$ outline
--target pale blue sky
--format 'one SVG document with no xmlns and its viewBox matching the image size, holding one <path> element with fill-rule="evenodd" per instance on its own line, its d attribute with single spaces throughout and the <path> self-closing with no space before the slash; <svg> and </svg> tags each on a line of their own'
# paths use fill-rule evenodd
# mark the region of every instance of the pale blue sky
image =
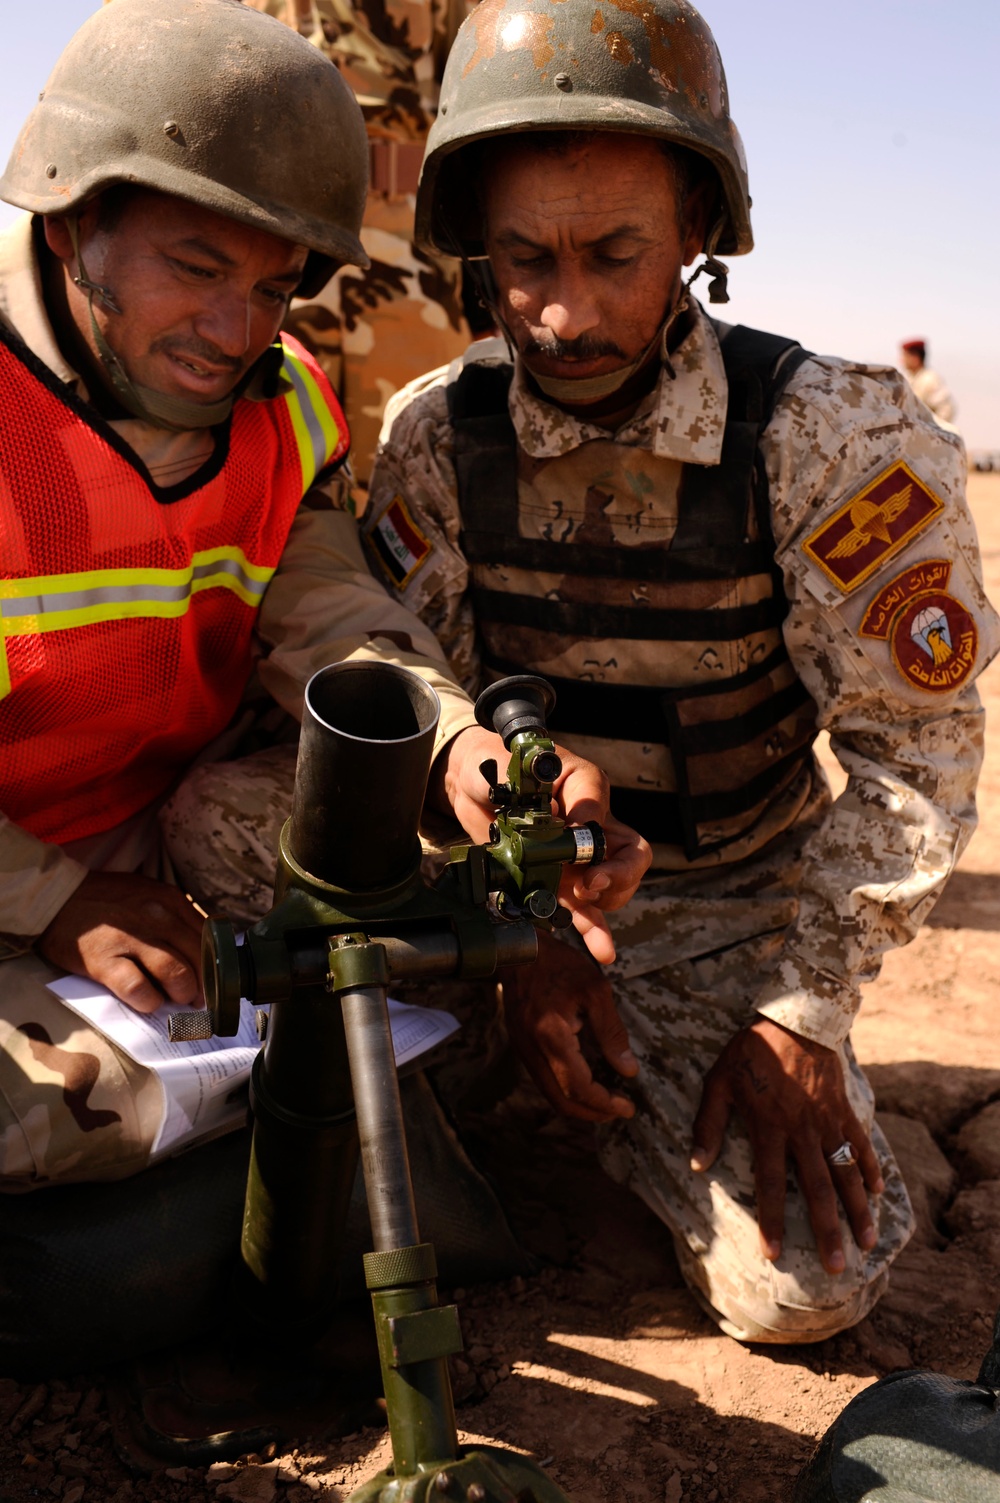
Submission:
<svg viewBox="0 0 1000 1503">
<path fill-rule="evenodd" d="M 1000 299 L 994 262 L 1000 235 L 1000 5 L 990 0 L 840 0 L 836 6 L 809 0 L 704 0 L 704 13 L 715 32 L 727 69 L 734 116 L 743 134 L 749 160 L 757 248 L 750 258 L 733 261 L 731 317 L 797 337 L 811 349 L 892 365 L 900 338 L 926 335 L 934 363 L 949 382 L 959 403 L 959 425 L 971 447 L 1000 447 Z M 93 0 L 48 0 L 36 7 L 0 0 L 0 37 L 4 82 L 0 103 L 0 157 L 5 157 L 66 39 L 96 7 Z M 0 226 L 16 212 L 0 204 Z"/>
</svg>

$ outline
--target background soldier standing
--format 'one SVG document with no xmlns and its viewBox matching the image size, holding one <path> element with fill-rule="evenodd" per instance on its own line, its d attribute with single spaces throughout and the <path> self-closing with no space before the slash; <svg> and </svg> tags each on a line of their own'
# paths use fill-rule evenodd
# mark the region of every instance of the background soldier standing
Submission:
<svg viewBox="0 0 1000 1503">
<path fill-rule="evenodd" d="M 941 425 L 953 425 L 956 414 L 956 407 L 951 394 L 940 374 L 926 365 L 927 351 L 926 341 L 922 338 L 905 341 L 901 346 L 903 371 L 914 393 L 930 410 Z"/>
<path fill-rule="evenodd" d="M 417 249 L 413 243 L 414 200 L 427 133 L 436 114 L 440 80 L 451 43 L 475 0 L 297 0 L 243 0 L 248 4 L 286 22 L 323 50 L 337 66 L 361 105 L 369 135 L 370 183 L 361 239 L 371 263 L 368 269 L 343 268 L 315 300 L 293 304 L 286 326 L 319 360 L 341 400 L 352 432 L 351 466 L 354 474 L 356 505 L 363 506 L 385 404 L 392 393 L 427 370 L 458 356 L 472 338 L 462 307 L 462 276 L 459 262 Z"/>
</svg>

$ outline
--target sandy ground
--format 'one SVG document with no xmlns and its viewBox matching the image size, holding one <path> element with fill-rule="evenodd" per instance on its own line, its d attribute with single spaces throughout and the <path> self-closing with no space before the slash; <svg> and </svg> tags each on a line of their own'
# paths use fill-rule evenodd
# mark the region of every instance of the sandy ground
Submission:
<svg viewBox="0 0 1000 1503">
<path fill-rule="evenodd" d="M 463 1435 L 530 1451 L 576 1503 L 677 1503 L 681 1500 L 782 1500 L 817 1438 L 849 1399 L 877 1377 L 899 1367 L 930 1366 L 958 1377 L 975 1376 L 1000 1298 L 1000 1045 L 992 1008 L 1000 976 L 1000 738 L 990 738 L 981 794 L 982 825 L 940 905 L 913 945 L 892 955 L 868 995 L 854 1038 L 920 1214 L 920 1231 L 897 1264 L 890 1290 L 874 1314 L 849 1333 L 818 1346 L 750 1349 L 717 1334 L 681 1286 L 666 1232 L 640 1205 L 606 1182 L 591 1163 L 584 1139 L 557 1126 L 536 1136 L 536 1169 L 522 1172 L 516 1221 L 530 1243 L 565 1266 L 502 1286 L 459 1291 L 467 1353 L 455 1369 Z M 250 1503 L 343 1499 L 389 1460 L 385 1432 L 369 1428 L 340 1441 L 307 1441 L 230 1464 L 137 1476 L 117 1456 L 105 1406 L 105 1374 L 38 1385 L 0 1381 L 0 1502 L 38 1497 L 80 1503 L 145 1499 L 235 1499 Z M 991 594 L 1000 600 L 1000 476 L 973 476 L 971 491 Z M 1000 664 L 980 680 L 991 714 L 1000 699 Z"/>
</svg>

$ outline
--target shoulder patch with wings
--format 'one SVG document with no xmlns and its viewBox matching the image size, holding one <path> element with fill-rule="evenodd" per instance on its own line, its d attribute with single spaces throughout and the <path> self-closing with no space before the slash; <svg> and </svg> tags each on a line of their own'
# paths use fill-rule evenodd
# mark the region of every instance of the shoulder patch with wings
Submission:
<svg viewBox="0 0 1000 1503">
<path fill-rule="evenodd" d="M 851 593 L 936 519 L 944 509 L 944 503 L 902 461 L 898 461 L 879 475 L 860 492 L 845 503 L 801 544 L 804 552 L 844 594 Z"/>
</svg>

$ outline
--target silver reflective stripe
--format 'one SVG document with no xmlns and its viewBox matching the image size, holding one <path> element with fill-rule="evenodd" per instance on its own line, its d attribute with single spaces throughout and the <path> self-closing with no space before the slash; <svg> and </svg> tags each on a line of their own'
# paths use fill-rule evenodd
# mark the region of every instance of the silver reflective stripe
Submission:
<svg viewBox="0 0 1000 1503">
<path fill-rule="evenodd" d="M 309 485 L 327 462 L 328 456 L 327 439 L 313 407 L 311 398 L 303 376 L 291 359 L 286 356 L 283 372 L 292 382 L 298 403 L 313 448 L 314 466 L 312 475 L 304 478 Z"/>
<path fill-rule="evenodd" d="M 223 573 L 233 576 L 244 590 L 252 594 L 262 596 L 270 581 L 253 578 L 244 570 L 239 561 L 234 559 L 221 558 L 213 562 L 196 565 L 193 570 L 193 578 L 198 579 Z"/>
<path fill-rule="evenodd" d="M 175 586 L 160 586 L 149 584 L 126 586 L 108 586 L 80 591 L 69 591 L 0 600 L 0 616 L 10 618 L 84 609 L 102 604 L 116 604 L 134 601 L 161 601 L 168 602 L 182 600 L 190 594 L 190 582 Z"/>
<path fill-rule="evenodd" d="M 103 586 L 85 590 L 70 590 L 10 598 L 0 598 L 0 618 L 19 618 L 133 602 L 176 602 L 185 600 L 192 594 L 192 581 L 225 574 L 232 577 L 246 593 L 261 598 L 269 582 L 251 577 L 236 559 L 222 558 L 215 561 L 198 564 L 192 569 L 192 578 L 176 585 L 144 583 Z"/>
</svg>

